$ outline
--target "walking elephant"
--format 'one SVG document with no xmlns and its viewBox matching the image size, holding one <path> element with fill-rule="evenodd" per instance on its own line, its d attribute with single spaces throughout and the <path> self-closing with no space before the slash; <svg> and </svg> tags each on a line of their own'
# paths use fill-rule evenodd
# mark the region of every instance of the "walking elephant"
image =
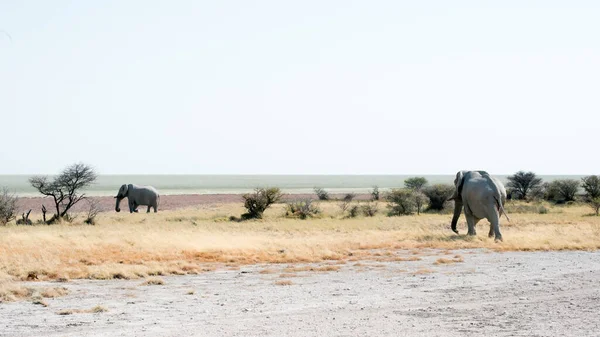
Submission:
<svg viewBox="0 0 600 337">
<path fill-rule="evenodd" d="M 501 181 L 492 177 L 486 171 L 458 171 L 454 183 L 456 188 L 450 200 L 454 200 L 455 204 L 454 212 L 451 224 L 451 229 L 458 234 L 456 226 L 463 208 L 468 227 L 468 235 L 476 235 L 475 225 L 482 219 L 487 219 L 490 223 L 489 237 L 494 235 L 496 241 L 502 241 L 502 236 L 499 227 L 500 216 L 503 212 L 509 222 L 510 221 L 503 207 L 507 196 L 506 191 Z"/>
<path fill-rule="evenodd" d="M 150 212 L 151 206 L 156 214 L 160 198 L 158 191 L 153 186 L 140 186 L 132 184 L 123 184 L 120 188 L 116 197 L 116 202 L 115 211 L 120 213 L 120 201 L 127 196 L 130 213 L 137 212 L 137 206 L 147 206 L 147 212 Z"/>
</svg>

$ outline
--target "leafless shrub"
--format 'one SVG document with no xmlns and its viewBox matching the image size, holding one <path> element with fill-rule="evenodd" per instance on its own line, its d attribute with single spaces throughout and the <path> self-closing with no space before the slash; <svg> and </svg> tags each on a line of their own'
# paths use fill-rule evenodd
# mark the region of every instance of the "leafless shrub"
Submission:
<svg viewBox="0 0 600 337">
<path fill-rule="evenodd" d="M 4 186 L 0 192 L 0 225 L 4 225 L 14 219 L 15 219 L 17 211 L 17 204 L 18 198 L 6 188 Z"/>
<path fill-rule="evenodd" d="M 375 202 L 371 202 L 361 206 L 361 209 L 364 216 L 371 217 L 375 216 L 375 215 L 378 211 L 378 204 Z"/>
<path fill-rule="evenodd" d="M 88 203 L 88 209 L 86 218 L 83 222 L 90 225 L 95 225 L 96 223 L 95 219 L 98 214 L 100 211 L 99 204 L 99 200 L 97 199 L 87 199 Z"/>
</svg>

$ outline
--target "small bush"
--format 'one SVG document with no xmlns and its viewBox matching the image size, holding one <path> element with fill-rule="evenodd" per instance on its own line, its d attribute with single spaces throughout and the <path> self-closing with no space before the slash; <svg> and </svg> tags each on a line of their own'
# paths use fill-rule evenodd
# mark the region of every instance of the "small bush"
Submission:
<svg viewBox="0 0 600 337">
<path fill-rule="evenodd" d="M 353 206 L 349 208 L 349 217 L 353 218 L 357 216 L 358 216 L 360 209 L 361 208 L 357 205 L 353 205 Z"/>
<path fill-rule="evenodd" d="M 315 187 L 314 190 L 319 200 L 324 200 L 322 201 L 329 200 L 330 198 L 328 192 L 324 189 L 319 187 Z"/>
<path fill-rule="evenodd" d="M 99 200 L 97 199 L 87 199 L 88 205 L 88 210 L 86 220 L 85 218 L 84 223 L 91 225 L 95 225 L 96 223 L 95 219 L 97 215 L 100 211 L 99 204 Z"/>
<path fill-rule="evenodd" d="M 423 192 L 429 200 L 428 210 L 443 211 L 449 204 L 448 200 L 454 192 L 455 188 L 453 185 L 445 184 L 437 184 L 424 188 Z"/>
<path fill-rule="evenodd" d="M 369 203 L 362 205 L 361 209 L 364 216 L 371 217 L 375 216 L 375 215 L 378 211 L 378 206 L 376 202 L 371 202 L 373 203 Z"/>
<path fill-rule="evenodd" d="M 377 186 L 374 186 L 372 191 L 371 192 L 371 199 L 374 201 L 379 201 L 380 199 L 380 194 L 379 190 Z"/>
<path fill-rule="evenodd" d="M 572 179 L 563 179 L 559 180 L 556 180 L 544 185 L 545 187 L 545 200 L 552 201 L 558 204 L 562 204 L 574 201 L 577 192 L 579 187 L 579 181 Z"/>
<path fill-rule="evenodd" d="M 600 197 L 596 197 L 598 198 L 589 199 L 587 203 L 594 211 L 596 216 L 598 216 L 600 211 Z"/>
<path fill-rule="evenodd" d="M 345 195 L 342 200 L 346 202 L 351 202 L 356 196 L 356 194 L 354 193 L 349 193 Z"/>
<path fill-rule="evenodd" d="M 245 220 L 248 219 L 258 219 L 262 218 L 264 211 L 271 205 L 281 200 L 282 195 L 280 189 L 275 187 L 270 188 L 257 188 L 254 193 L 249 193 L 242 196 L 244 200 L 244 207 L 249 211 L 240 217 Z"/>
<path fill-rule="evenodd" d="M 319 214 L 321 211 L 315 203 L 310 199 L 303 199 L 305 200 L 295 201 L 287 204 L 286 209 L 286 214 L 285 212 L 286 217 L 297 217 L 301 219 L 305 219 L 309 217 L 313 217 Z"/>
<path fill-rule="evenodd" d="M 7 188 L 3 188 L 0 192 L 0 225 L 4 225 L 14 219 L 15 219 L 17 211 L 17 204 L 18 198 L 13 194 L 9 192 Z"/>
<path fill-rule="evenodd" d="M 389 216 L 404 215 L 409 215 L 413 213 L 416 207 L 413 191 L 408 189 L 393 189 L 386 197 L 388 203 L 388 207 L 390 210 L 388 214 Z"/>
<path fill-rule="evenodd" d="M 424 193 L 418 190 L 414 190 L 416 191 L 413 191 L 413 195 L 415 202 L 415 203 L 417 210 L 417 214 L 420 214 L 422 209 L 429 199 L 427 197 Z"/>
</svg>

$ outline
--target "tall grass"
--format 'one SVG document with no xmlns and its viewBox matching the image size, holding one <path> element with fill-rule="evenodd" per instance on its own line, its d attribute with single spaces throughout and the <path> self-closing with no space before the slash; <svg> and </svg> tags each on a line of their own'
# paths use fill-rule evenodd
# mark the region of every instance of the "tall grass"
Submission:
<svg viewBox="0 0 600 337">
<path fill-rule="evenodd" d="M 243 212 L 242 205 L 222 204 L 148 214 L 144 213 L 132 214 L 102 213 L 97 216 L 97 226 L 84 225 L 76 222 L 50 226 L 14 226 L 0 227 L 0 280 L 24 280 L 33 273 L 39 280 L 88 278 L 103 279 L 121 278 L 128 279 L 159 275 L 199 273 L 214 269 L 215 263 L 233 265 L 257 263 L 277 263 L 316 262 L 326 260 L 356 260 L 374 255 L 373 249 L 393 251 L 400 249 L 437 248 L 443 249 L 486 248 L 500 251 L 519 250 L 558 250 L 573 249 L 590 250 L 600 248 L 600 217 L 590 216 L 590 208 L 584 205 L 564 206 L 545 205 L 548 209 L 546 215 L 532 209 L 531 213 L 510 213 L 511 223 L 502 218 L 501 229 L 505 242 L 497 243 L 487 237 L 489 223 L 483 219 L 477 226 L 478 236 L 455 235 L 449 228 L 450 215 L 426 214 L 398 217 L 387 217 L 381 214 L 370 217 L 343 219 L 339 217 L 339 208 L 335 202 L 322 202 L 319 206 L 323 211 L 318 218 L 302 220 L 284 218 L 285 205 L 277 204 L 266 212 L 263 219 L 239 223 L 227 221 L 227 215 Z M 467 233 L 463 215 L 459 224 L 460 233 Z"/>
</svg>

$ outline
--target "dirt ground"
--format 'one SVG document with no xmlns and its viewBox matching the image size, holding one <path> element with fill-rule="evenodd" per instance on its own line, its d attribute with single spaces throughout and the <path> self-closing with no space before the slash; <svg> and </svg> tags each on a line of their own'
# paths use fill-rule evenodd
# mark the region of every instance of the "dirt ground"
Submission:
<svg viewBox="0 0 600 337">
<path fill-rule="evenodd" d="M 30 282 L 25 285 L 38 287 L 64 285 L 71 293 L 65 296 L 46 300 L 50 306 L 45 307 L 28 302 L 13 302 L 0 305 L 0 336 L 306 336 L 598 336 L 600 329 L 600 252 L 516 252 L 496 253 L 479 250 L 463 250 L 450 253 L 430 250 L 422 252 L 420 261 L 392 262 L 361 261 L 348 263 L 333 271 L 283 270 L 288 267 L 302 267 L 302 265 L 262 265 L 244 266 L 236 270 L 225 267 L 198 275 L 161 277 L 165 285 L 142 285 L 144 280 L 114 280 L 106 281 L 76 280 L 65 283 L 47 282 Z M 96 306 L 106 307 L 107 312 L 58 315 L 60 310 L 89 309 Z M 457 253 L 465 262 L 447 264 L 434 264 L 441 257 L 453 259 Z M 406 255 L 410 252 L 397 252 Z"/>
</svg>

